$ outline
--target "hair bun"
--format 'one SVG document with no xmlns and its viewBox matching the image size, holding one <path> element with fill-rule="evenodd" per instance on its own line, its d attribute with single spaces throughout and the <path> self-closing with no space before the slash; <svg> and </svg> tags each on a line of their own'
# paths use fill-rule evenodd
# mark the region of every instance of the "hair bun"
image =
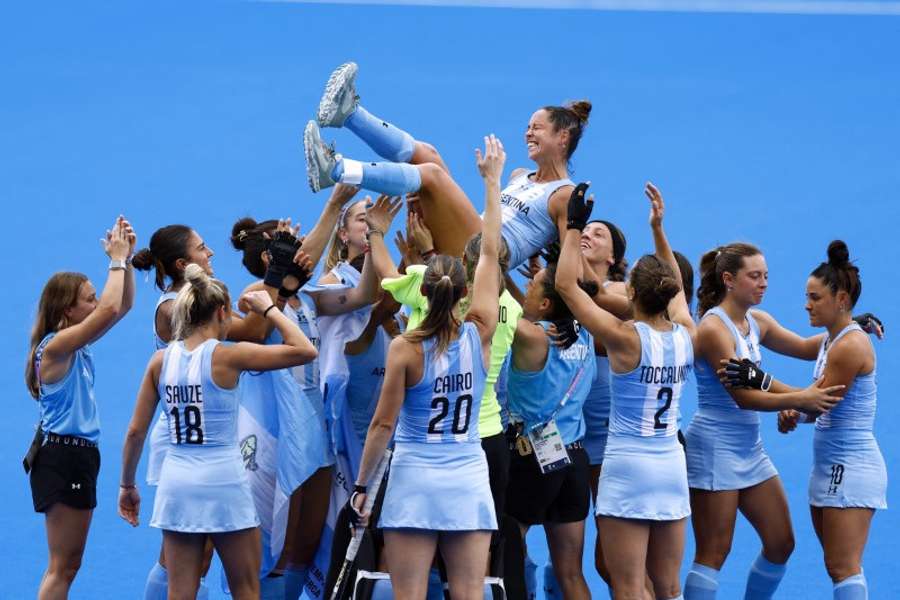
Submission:
<svg viewBox="0 0 900 600">
<path fill-rule="evenodd" d="M 191 263 L 186 266 L 184 273 L 184 280 L 199 290 L 204 290 L 209 284 L 210 279 L 206 272 L 200 266 L 195 263 Z"/>
<path fill-rule="evenodd" d="M 569 110 L 573 112 L 583 126 L 587 124 L 592 108 L 591 102 L 587 100 L 578 100 L 568 103 L 566 106 Z"/>
<path fill-rule="evenodd" d="M 233 225 L 230 239 L 232 244 L 236 250 L 243 250 L 245 246 L 245 241 L 248 234 L 257 227 L 257 223 L 252 217 L 245 217 L 240 219 Z"/>
<path fill-rule="evenodd" d="M 841 240 L 834 240 L 829 245 L 827 250 L 828 262 L 831 265 L 835 267 L 845 267 L 850 261 L 849 248 L 845 242 Z"/>
<path fill-rule="evenodd" d="M 681 288 L 678 282 L 674 277 L 669 276 L 665 276 L 660 279 L 655 287 L 655 293 L 660 296 L 667 299 L 667 301 L 675 296 L 679 292 Z"/>
<path fill-rule="evenodd" d="M 155 265 L 156 261 L 155 257 L 149 248 L 143 248 L 136 253 L 132 258 L 132 265 L 137 269 L 143 271 L 148 271 Z"/>
</svg>

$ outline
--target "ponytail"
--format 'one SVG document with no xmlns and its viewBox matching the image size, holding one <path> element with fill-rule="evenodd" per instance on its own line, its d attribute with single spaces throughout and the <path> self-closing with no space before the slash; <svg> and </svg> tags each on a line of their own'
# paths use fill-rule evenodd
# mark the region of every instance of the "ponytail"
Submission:
<svg viewBox="0 0 900 600">
<path fill-rule="evenodd" d="M 720 246 L 702 255 L 700 262 L 700 284 L 697 291 L 698 305 L 698 316 L 702 317 L 707 311 L 721 303 L 725 296 L 726 290 L 723 278 L 724 273 L 728 272 L 734 275 L 743 267 L 745 258 L 762 254 L 759 248 L 749 243 L 736 242 Z"/>
<path fill-rule="evenodd" d="M 221 307 L 230 305 L 229 293 L 224 283 L 211 277 L 198 265 L 192 263 L 186 266 L 184 273 L 185 284 L 181 289 L 173 302 L 172 319 L 173 339 L 182 340 L 190 335 L 199 327 L 209 322 L 217 310 Z"/>
<path fill-rule="evenodd" d="M 162 291 L 166 290 L 165 280 L 167 276 L 175 284 L 179 283 L 183 278 L 176 265 L 178 259 L 186 260 L 188 256 L 188 246 L 193 229 L 184 225 L 172 224 L 161 228 L 154 232 L 150 240 L 149 247 L 139 250 L 132 259 L 132 264 L 135 269 L 143 271 L 155 270 L 155 285 Z"/>
<path fill-rule="evenodd" d="M 432 257 L 425 272 L 423 282 L 424 291 L 429 303 L 429 309 L 425 318 L 418 327 L 404 334 L 404 338 L 411 343 L 419 343 L 432 338 L 436 338 L 435 349 L 438 356 L 448 349 L 453 333 L 461 324 L 452 313 L 466 289 L 466 275 L 461 259 L 444 255 L 437 255 Z"/>
</svg>

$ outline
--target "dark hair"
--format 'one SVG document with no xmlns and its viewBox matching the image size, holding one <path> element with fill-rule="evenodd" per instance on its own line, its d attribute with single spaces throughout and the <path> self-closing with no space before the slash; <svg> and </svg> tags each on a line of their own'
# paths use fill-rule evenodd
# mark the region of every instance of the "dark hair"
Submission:
<svg viewBox="0 0 900 600">
<path fill-rule="evenodd" d="M 404 338 L 413 343 L 423 342 L 428 339 L 437 338 L 435 348 L 438 355 L 444 352 L 450 344 L 450 338 L 455 327 L 459 327 L 460 323 L 453 314 L 453 310 L 462 297 L 467 285 L 465 271 L 460 258 L 443 255 L 435 255 L 429 261 L 422 283 L 429 305 L 429 310 L 421 324 L 416 328 L 403 334 Z"/>
<path fill-rule="evenodd" d="M 266 266 L 261 257 L 262 252 L 267 249 L 268 241 L 264 234 L 273 232 L 278 224 L 278 219 L 272 219 L 257 223 L 252 217 L 245 217 L 238 220 L 232 227 L 231 242 L 236 250 L 243 251 L 242 263 L 253 276 L 260 278 L 265 278 Z"/>
<path fill-rule="evenodd" d="M 861 294 L 862 286 L 858 268 L 850 261 L 849 248 L 843 240 L 835 240 L 829 243 L 827 250 L 828 261 L 821 263 L 810 275 L 817 278 L 829 287 L 834 295 L 839 291 L 844 291 L 849 294 L 851 301 L 851 308 L 855 305 Z"/>
<path fill-rule="evenodd" d="M 480 232 L 470 237 L 465 246 L 464 253 L 467 283 L 473 282 L 476 268 L 479 260 L 481 251 L 482 233 Z M 505 239 L 501 237 L 498 255 L 500 290 L 501 295 L 505 289 L 505 275 L 509 267 L 509 247 Z"/>
<path fill-rule="evenodd" d="M 682 284 L 682 288 L 685 293 L 685 298 L 689 308 L 691 307 L 693 300 L 694 272 L 693 268 L 688 258 L 683 254 L 677 251 L 673 251 L 680 273 Z"/>
<path fill-rule="evenodd" d="M 697 291 L 698 303 L 698 314 L 701 318 L 707 311 L 720 303 L 724 298 L 726 290 L 723 279 L 723 274 L 727 272 L 735 275 L 744 266 L 745 258 L 763 254 L 758 247 L 748 243 L 734 242 L 716 248 L 705 253 L 700 259 L 700 284 Z"/>
<path fill-rule="evenodd" d="M 172 319 L 173 339 L 181 340 L 189 336 L 196 328 L 205 324 L 210 321 L 218 308 L 230 306 L 230 298 L 227 288 L 224 283 L 217 279 L 210 277 L 198 264 L 190 263 L 185 268 L 185 284 L 181 289 L 173 302 Z"/>
<path fill-rule="evenodd" d="M 187 259 L 189 239 L 193 231 L 190 227 L 180 224 L 171 224 L 156 230 L 151 237 L 149 247 L 139 250 L 132 259 L 133 268 L 144 271 L 155 268 L 155 284 L 161 291 L 165 291 L 165 278 L 169 277 L 173 283 L 178 283 L 183 280 L 183 274 L 176 266 L 176 262 L 180 259 Z"/>
<path fill-rule="evenodd" d="M 606 226 L 610 234 L 612 245 L 612 252 L 613 264 L 607 269 L 607 280 L 611 281 L 620 282 L 625 281 L 628 263 L 625 254 L 627 246 L 627 242 L 624 234 L 619 227 L 609 221 L 600 219 L 596 219 L 588 222 L 588 224 L 598 223 Z"/>
<path fill-rule="evenodd" d="M 634 301 L 641 310 L 649 315 L 655 315 L 665 311 L 670 301 L 681 289 L 678 281 L 672 269 L 668 264 L 663 262 L 654 254 L 647 254 L 640 258 L 631 270 L 629 281 L 634 291 Z"/>
<path fill-rule="evenodd" d="M 26 385 L 31 395 L 35 398 L 39 397 L 40 384 L 35 367 L 35 354 L 38 346 L 47 335 L 65 328 L 68 324 L 64 311 L 77 303 L 79 290 L 88 279 L 84 274 L 72 272 L 60 272 L 53 275 L 47 282 L 42 291 L 35 320 L 32 329 L 29 352 L 25 372 Z"/>
<path fill-rule="evenodd" d="M 563 106 L 544 106 L 543 110 L 547 112 L 549 121 L 553 126 L 554 132 L 565 130 L 569 132 L 569 139 L 566 151 L 566 160 L 570 159 L 576 150 L 584 129 L 587 125 L 592 106 L 588 100 L 579 100 L 567 103 Z"/>
<path fill-rule="evenodd" d="M 569 308 L 565 303 L 555 287 L 555 279 L 558 267 L 557 263 L 549 263 L 544 270 L 545 274 L 542 286 L 542 290 L 543 296 L 551 302 L 552 307 L 550 312 L 544 315 L 543 320 L 554 321 L 574 318 Z M 578 286 L 591 297 L 595 296 L 599 290 L 599 283 L 591 280 L 585 281 L 578 280 Z"/>
</svg>

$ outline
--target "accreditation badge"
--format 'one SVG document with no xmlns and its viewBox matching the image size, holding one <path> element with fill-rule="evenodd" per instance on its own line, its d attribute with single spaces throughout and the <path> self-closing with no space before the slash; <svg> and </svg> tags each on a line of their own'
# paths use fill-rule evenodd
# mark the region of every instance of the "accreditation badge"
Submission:
<svg viewBox="0 0 900 600">
<path fill-rule="evenodd" d="M 547 474 L 566 467 L 572 463 L 554 419 L 542 426 L 534 428 L 527 433 L 529 439 L 542 474 Z"/>
</svg>

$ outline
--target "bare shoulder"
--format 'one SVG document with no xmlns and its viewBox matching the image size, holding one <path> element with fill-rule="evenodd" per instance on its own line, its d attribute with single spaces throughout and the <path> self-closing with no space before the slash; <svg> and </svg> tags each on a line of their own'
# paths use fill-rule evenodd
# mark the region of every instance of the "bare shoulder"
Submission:
<svg viewBox="0 0 900 600">
<path fill-rule="evenodd" d="M 623 296 L 627 296 L 627 287 L 625 282 L 619 282 L 617 281 L 609 283 L 606 287 L 607 292 L 618 294 Z"/>
<path fill-rule="evenodd" d="M 251 292 L 265 289 L 265 286 L 262 281 L 257 281 L 252 283 L 245 287 L 241 295 Z"/>
<path fill-rule="evenodd" d="M 341 283 L 339 279 L 330 271 L 324 275 L 320 278 L 318 283 L 321 285 L 330 285 L 337 284 Z"/>
</svg>

